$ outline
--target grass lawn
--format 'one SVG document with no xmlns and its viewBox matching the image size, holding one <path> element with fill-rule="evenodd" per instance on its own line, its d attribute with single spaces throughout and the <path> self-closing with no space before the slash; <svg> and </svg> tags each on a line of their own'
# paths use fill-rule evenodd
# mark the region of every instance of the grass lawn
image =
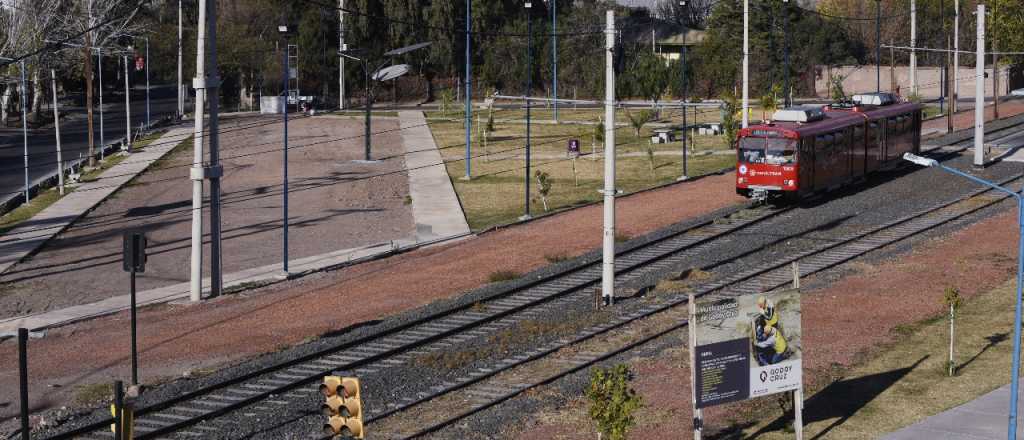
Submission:
<svg viewBox="0 0 1024 440">
<path fill-rule="evenodd" d="M 571 107 L 559 107 L 559 122 L 596 122 L 604 116 L 604 108 L 595 108 L 575 109 Z M 719 109 L 715 108 L 697 108 L 695 121 L 694 109 L 688 109 L 687 115 L 689 124 L 700 123 L 717 123 L 721 121 Z M 679 108 L 668 106 L 662 109 L 662 119 L 654 122 L 662 123 L 681 124 L 682 120 L 682 114 Z M 464 118 L 464 107 L 457 107 L 443 114 L 439 111 L 426 111 L 425 114 L 428 119 L 443 118 L 458 120 Z M 494 116 L 495 120 L 518 119 L 525 119 L 525 110 L 517 108 L 515 109 L 494 109 Z M 553 110 L 546 108 L 532 108 L 531 113 L 531 119 L 535 119 L 540 123 L 550 123 L 553 119 Z M 625 109 L 617 109 L 616 114 L 616 122 L 625 124 L 629 122 Z M 475 107 L 473 113 L 474 121 L 479 116 L 485 121 L 487 116 L 487 110 Z M 628 108 L 629 112 L 636 114 L 646 108 Z M 761 113 L 755 111 L 755 115 L 759 118 Z"/>
<path fill-rule="evenodd" d="M 875 438 L 964 403 L 1008 383 L 1012 351 L 1012 332 L 1015 284 L 1012 280 L 1003 286 L 969 300 L 962 305 L 957 315 L 955 348 L 958 371 L 956 376 L 948 377 L 946 372 L 949 344 L 949 324 L 947 315 L 943 315 L 898 329 L 899 339 L 848 373 L 845 378 L 807 397 L 805 408 L 805 434 L 808 438 L 855 439 Z M 791 423 L 791 419 L 776 419 L 772 417 L 763 418 L 766 422 L 747 430 L 746 434 L 762 439 L 792 439 L 793 433 L 782 431 L 782 423 Z M 941 300 L 941 292 L 937 292 L 935 302 Z"/>
<path fill-rule="evenodd" d="M 445 161 L 472 230 L 478 230 L 515 221 L 524 211 L 525 124 L 497 122 L 486 148 L 474 140 L 472 166 L 473 180 L 460 180 L 465 174 L 465 153 L 464 130 L 462 122 L 436 121 L 429 124 Z M 600 155 L 604 148 L 598 143 L 597 156 L 591 155 L 593 125 L 563 124 L 534 124 L 531 128 L 531 174 L 539 170 L 548 174 L 552 183 L 547 202 L 550 211 L 581 205 L 599 200 L 602 196 L 596 191 L 603 186 L 603 160 Z M 616 131 L 618 188 L 628 193 L 671 182 L 681 175 L 681 144 L 677 142 L 654 145 L 654 172 L 647 151 L 650 128 L 646 126 L 637 139 L 632 128 L 622 127 Z M 688 160 L 688 175 L 694 176 L 733 165 L 735 159 L 734 154 L 693 154 Z M 725 147 L 720 136 L 696 136 L 694 151 L 699 153 L 722 151 Z M 537 216 L 545 213 L 535 176 L 531 176 L 531 215 Z M 567 159 L 566 147 L 568 138 L 580 139 L 582 156 L 575 160 L 576 174 L 574 178 L 572 160 Z M 499 120 L 516 111 L 495 110 L 495 119 Z"/>
</svg>

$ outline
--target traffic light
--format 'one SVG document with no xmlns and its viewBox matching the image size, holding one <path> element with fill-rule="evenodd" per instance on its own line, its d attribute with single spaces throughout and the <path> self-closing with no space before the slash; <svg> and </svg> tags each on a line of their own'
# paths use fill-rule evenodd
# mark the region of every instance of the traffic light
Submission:
<svg viewBox="0 0 1024 440">
<path fill-rule="evenodd" d="M 329 418 L 324 427 L 324 433 L 330 435 L 338 435 L 360 439 L 364 438 L 361 400 L 359 380 L 355 378 L 335 376 L 325 376 L 323 383 L 320 387 L 321 392 L 325 397 L 325 402 L 322 406 L 323 413 Z"/>
</svg>

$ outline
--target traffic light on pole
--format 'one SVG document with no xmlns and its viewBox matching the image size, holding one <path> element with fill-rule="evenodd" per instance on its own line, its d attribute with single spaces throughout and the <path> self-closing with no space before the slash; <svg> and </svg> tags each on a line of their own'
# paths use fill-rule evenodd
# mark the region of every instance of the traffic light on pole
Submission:
<svg viewBox="0 0 1024 440">
<path fill-rule="evenodd" d="M 320 390 L 325 397 L 325 402 L 322 406 L 322 411 L 329 418 L 324 426 L 324 432 L 329 435 L 338 435 L 360 439 L 364 438 L 361 400 L 359 380 L 355 378 L 335 376 L 325 376 Z"/>
</svg>

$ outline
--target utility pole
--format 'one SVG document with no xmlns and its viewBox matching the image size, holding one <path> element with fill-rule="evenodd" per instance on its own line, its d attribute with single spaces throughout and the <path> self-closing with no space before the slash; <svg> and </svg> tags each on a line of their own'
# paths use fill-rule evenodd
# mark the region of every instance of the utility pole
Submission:
<svg viewBox="0 0 1024 440">
<path fill-rule="evenodd" d="M 345 109 L 345 58 L 339 55 L 339 109 Z M 345 32 L 344 23 L 344 17 L 345 13 L 344 8 L 344 0 L 338 0 L 339 10 L 339 50 L 346 50 L 344 36 Z"/>
<path fill-rule="evenodd" d="M 788 107 L 792 105 L 791 98 L 790 78 L 791 72 L 790 62 L 789 27 L 788 0 L 783 0 L 784 30 L 784 54 L 785 74 L 784 107 Z"/>
<path fill-rule="evenodd" d="M 288 172 L 288 108 L 290 67 L 289 63 L 290 47 L 286 31 L 284 35 L 283 80 L 282 84 L 284 92 L 283 111 L 283 179 L 282 205 L 283 253 L 282 266 L 283 272 L 287 277 L 289 272 L 288 251 L 289 226 L 288 185 L 289 181 Z M 370 160 L 370 117 L 372 102 L 369 85 L 370 77 L 367 71 L 366 115 L 365 134 L 365 151 L 366 161 Z M 366 63 L 364 61 L 364 72 Z"/>
<path fill-rule="evenodd" d="M 954 129 L 953 116 L 954 116 L 952 96 L 953 79 L 956 75 L 950 72 L 952 64 L 952 54 L 948 51 L 950 47 L 950 38 L 947 32 L 947 44 L 946 61 L 943 68 L 946 73 L 944 78 L 942 87 L 944 87 L 946 91 L 946 95 L 951 99 L 947 106 L 947 110 L 946 114 L 947 118 L 947 133 L 952 133 Z"/>
<path fill-rule="evenodd" d="M 51 69 L 51 81 L 53 96 L 53 107 L 56 143 L 58 182 L 59 193 L 62 197 L 65 193 L 64 170 L 62 158 L 60 127 L 56 84 L 55 69 Z"/>
<path fill-rule="evenodd" d="M 952 71 L 953 81 L 953 90 L 951 91 L 950 110 L 952 112 L 956 112 L 959 107 L 958 103 L 959 95 L 959 19 L 960 14 L 959 0 L 954 0 L 954 10 L 953 55 L 953 67 Z"/>
<path fill-rule="evenodd" d="M 207 15 L 206 0 L 199 0 L 199 14 L 197 30 L 197 45 L 196 70 L 192 85 L 195 90 L 194 113 L 194 144 L 193 165 L 190 171 L 190 177 L 193 183 L 192 194 L 191 254 L 190 259 L 190 300 L 196 302 L 202 300 L 202 267 L 203 247 L 202 243 L 203 229 L 203 183 L 205 171 L 203 164 L 204 129 L 204 118 L 206 95 L 206 60 L 205 53 L 206 49 Z"/>
<path fill-rule="evenodd" d="M 149 57 L 149 37 L 145 37 L 146 45 L 145 58 L 144 62 L 146 85 L 146 124 L 147 130 L 150 126 L 151 122 L 150 115 L 151 115 L 150 108 L 150 92 L 149 69 L 150 58 Z"/>
<path fill-rule="evenodd" d="M 526 134 L 525 157 L 525 209 L 524 214 L 519 220 L 526 220 L 531 218 L 530 209 L 530 183 L 531 177 L 530 173 L 531 157 L 531 106 L 529 98 L 532 88 L 532 5 L 531 1 L 526 1 L 525 7 L 527 18 L 527 68 L 525 96 L 526 114 Z"/>
<path fill-rule="evenodd" d="M 210 51 L 209 56 L 209 67 L 205 86 L 210 91 L 208 97 L 210 113 L 209 134 L 210 159 L 206 174 L 210 182 L 211 264 L 211 297 L 217 297 L 221 294 L 223 285 L 222 274 L 222 260 L 221 195 L 221 184 L 220 179 L 223 173 L 219 160 L 219 90 L 220 81 L 218 69 L 216 27 L 217 29 L 217 1 L 207 1 Z"/>
<path fill-rule="evenodd" d="M 995 30 L 997 27 L 997 14 L 998 2 L 993 2 L 992 13 L 992 22 L 990 25 L 993 29 L 993 36 L 991 40 L 992 48 L 992 65 L 993 87 L 993 107 L 994 119 L 999 119 L 999 72 L 998 59 L 999 55 L 998 50 L 998 39 Z"/>
<path fill-rule="evenodd" d="M 466 31 L 465 40 L 465 89 L 466 98 L 464 103 L 465 107 L 465 174 L 464 179 L 469 181 L 472 177 L 471 154 L 472 109 L 471 96 L 471 63 L 471 48 L 472 42 L 471 31 L 472 27 L 471 6 L 472 0 L 466 0 L 466 20 L 465 27 Z"/>
<path fill-rule="evenodd" d="M 916 0 L 910 0 L 911 15 L 910 16 L 911 49 L 910 58 L 910 95 L 919 96 L 917 81 L 917 67 L 916 46 L 917 42 L 916 37 Z"/>
<path fill-rule="evenodd" d="M 603 219 L 602 295 L 604 305 L 614 305 L 615 263 L 615 198 L 616 192 L 615 177 L 615 81 L 614 60 L 615 22 L 614 11 L 606 10 L 606 39 L 605 43 L 606 55 L 605 104 L 604 148 L 605 162 L 604 166 Z"/>
<path fill-rule="evenodd" d="M 126 147 L 126 151 L 130 151 L 132 142 L 131 129 L 130 97 L 129 78 L 128 79 L 129 71 L 129 58 L 127 54 L 123 55 L 124 69 L 125 100 L 126 124 L 126 136 L 124 146 Z"/>
<path fill-rule="evenodd" d="M 28 205 L 30 198 L 29 173 L 29 159 L 27 141 L 27 93 L 25 67 L 25 60 L 20 60 L 21 90 L 21 95 L 18 99 L 21 101 L 22 113 L 23 137 L 23 143 L 24 181 L 24 188 L 25 204 Z"/>
<path fill-rule="evenodd" d="M 897 90 L 897 84 L 895 70 L 894 44 L 894 43 L 891 39 L 890 44 L 890 91 L 893 92 Z"/>
<path fill-rule="evenodd" d="M 686 39 L 687 33 L 686 18 L 685 14 L 683 18 L 684 21 L 680 54 L 681 79 L 682 97 L 681 101 L 682 117 L 682 133 L 681 137 L 682 143 L 682 175 L 676 180 L 683 181 L 688 179 L 687 159 L 687 145 L 688 129 L 686 105 L 687 101 L 686 55 Z M 686 1 L 680 1 L 679 5 L 685 9 Z"/>
<path fill-rule="evenodd" d="M 553 108 L 553 118 L 556 123 L 558 122 L 558 108 L 557 81 L 558 73 L 557 42 L 557 0 L 550 0 L 552 7 L 552 56 L 553 70 L 552 74 Z"/>
<path fill-rule="evenodd" d="M 984 167 L 984 154 L 983 150 L 984 136 L 984 115 L 985 111 L 984 100 L 984 78 L 985 56 L 985 5 L 982 3 L 977 5 L 977 31 L 975 78 L 975 97 L 974 152 L 973 165 L 976 167 Z M 1011 414 L 1011 420 L 1016 415 Z"/>
<path fill-rule="evenodd" d="M 185 91 L 182 79 L 183 79 L 183 55 L 182 48 L 183 26 L 183 18 L 182 1 L 178 0 L 178 29 L 177 52 L 177 93 L 178 115 L 179 120 L 184 116 L 184 97 Z"/>
<path fill-rule="evenodd" d="M 876 0 L 876 92 L 880 92 L 880 73 L 881 57 L 880 53 L 881 45 L 880 37 L 881 29 L 880 23 L 881 19 L 881 0 Z"/>
<path fill-rule="evenodd" d="M 742 71 L 743 82 L 742 99 L 742 127 L 747 128 L 749 123 L 749 119 L 748 115 L 749 111 L 749 37 L 749 0 L 743 0 L 743 48 Z"/>
</svg>

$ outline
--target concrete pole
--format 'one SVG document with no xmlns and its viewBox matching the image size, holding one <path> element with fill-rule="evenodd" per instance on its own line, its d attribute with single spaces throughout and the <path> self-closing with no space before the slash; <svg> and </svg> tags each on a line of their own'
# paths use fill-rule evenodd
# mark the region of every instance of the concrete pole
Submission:
<svg viewBox="0 0 1024 440">
<path fill-rule="evenodd" d="M 283 104 L 283 135 L 282 202 L 282 223 L 283 241 L 282 270 L 286 278 L 289 273 L 289 224 L 288 185 L 289 181 L 288 172 L 288 106 L 290 70 L 289 62 L 290 48 L 288 38 L 284 37 L 283 80 L 284 99 Z M 366 67 L 367 63 L 364 57 L 364 71 L 367 84 L 366 103 L 366 119 L 364 137 L 365 141 L 364 145 L 365 161 L 370 162 L 370 141 L 372 98 L 369 85 L 371 80 Z"/>
<path fill-rule="evenodd" d="M 959 0 L 954 0 L 954 24 L 953 47 L 954 51 L 952 56 L 953 58 L 953 67 L 952 71 L 953 81 L 953 88 L 950 101 L 950 111 L 955 113 L 958 109 L 959 85 L 958 73 L 959 69 L 959 10 Z"/>
<path fill-rule="evenodd" d="M 999 88 L 1000 86 L 998 60 L 999 56 L 998 51 L 998 34 L 995 30 L 997 25 L 997 10 L 998 2 L 994 2 L 993 7 L 991 12 L 992 16 L 992 21 L 989 25 L 993 27 L 993 38 L 991 39 L 992 49 L 992 67 L 993 89 L 993 114 L 994 120 L 1000 118 L 999 111 Z"/>
<path fill-rule="evenodd" d="M 749 58 L 749 0 L 743 0 L 743 48 L 742 71 L 743 82 L 742 99 L 742 127 L 747 128 L 749 124 Z"/>
<path fill-rule="evenodd" d="M 207 176 L 210 181 L 210 211 L 211 255 L 210 268 L 211 280 L 210 297 L 217 297 L 221 294 L 223 283 L 222 277 L 221 236 L 221 186 L 220 179 L 223 173 L 219 160 L 219 87 L 220 81 L 218 69 L 216 28 L 217 28 L 217 1 L 207 1 L 208 13 L 209 63 L 206 80 L 207 97 L 209 104 L 210 117 L 209 128 L 209 145 L 210 155 Z"/>
<path fill-rule="evenodd" d="M 202 270 L 203 248 L 202 242 L 203 230 L 203 182 L 205 171 L 203 162 L 204 116 L 206 97 L 206 51 L 207 15 L 206 0 L 199 0 L 199 14 L 197 30 L 197 48 L 195 76 L 193 80 L 193 87 L 195 91 L 194 114 L 194 146 L 193 165 L 190 171 L 190 176 L 193 182 L 192 195 L 192 214 L 190 272 L 190 300 L 196 302 L 202 300 Z"/>
<path fill-rule="evenodd" d="M 530 204 L 531 170 L 531 104 L 529 97 L 532 91 L 532 3 L 529 1 L 525 2 L 527 18 L 527 65 L 526 86 L 524 95 L 526 98 L 524 102 L 526 106 L 526 133 L 525 156 L 525 172 L 524 215 L 520 217 L 520 220 L 526 220 L 531 218 Z"/>
<path fill-rule="evenodd" d="M 183 57 L 182 46 L 183 28 L 182 24 L 183 16 L 181 0 L 178 0 L 178 29 L 177 52 L 177 91 L 178 119 L 184 116 L 184 99 L 185 89 L 182 81 L 183 77 Z"/>
<path fill-rule="evenodd" d="M 605 145 L 603 216 L 602 294 L 605 305 L 614 304 L 615 265 L 615 198 L 616 192 L 615 173 L 615 81 L 614 60 L 615 22 L 614 11 L 608 10 L 606 14 L 606 80 L 604 141 Z"/>
<path fill-rule="evenodd" d="M 916 46 L 917 42 L 916 37 L 916 0 L 911 0 L 910 5 L 911 11 L 910 22 L 911 42 L 910 65 L 910 93 L 913 95 L 918 95 L 917 74 L 917 67 Z"/>
<path fill-rule="evenodd" d="M 466 31 L 465 40 L 465 75 L 466 79 L 465 86 L 466 91 L 465 110 L 465 180 L 470 180 L 472 176 L 471 157 L 471 151 L 472 145 L 471 140 L 472 118 L 471 87 L 471 74 L 472 70 L 471 55 L 472 40 L 471 35 L 471 6 L 472 0 L 466 0 L 466 22 L 465 27 Z"/>
<path fill-rule="evenodd" d="M 345 109 L 345 57 L 339 55 L 339 109 Z M 345 46 L 344 33 L 345 30 L 344 25 L 344 0 L 338 0 L 339 8 L 339 50 L 343 50 Z"/>
<path fill-rule="evenodd" d="M 58 182 L 59 195 L 63 196 L 65 191 L 64 174 L 64 170 L 62 158 L 61 140 L 60 129 L 59 114 L 56 83 L 55 70 L 51 68 L 51 81 L 53 96 L 53 107 L 56 143 Z"/>
<path fill-rule="evenodd" d="M 881 20 L 881 0 L 876 0 L 876 49 L 875 53 L 876 57 L 876 92 L 880 92 L 880 81 L 881 51 L 880 53 L 881 45 L 881 28 L 880 24 Z"/>
<path fill-rule="evenodd" d="M 23 59 L 20 63 L 21 85 L 21 94 L 20 98 L 22 110 L 23 140 L 24 181 L 24 188 L 25 204 L 28 204 L 30 199 L 29 172 L 29 160 L 27 138 L 27 93 L 25 69 L 25 63 Z"/>
<path fill-rule="evenodd" d="M 984 154 L 983 150 L 984 138 L 984 119 L 985 109 L 984 100 L 985 92 L 984 94 L 985 40 L 985 4 L 977 4 L 977 41 L 975 88 L 975 106 L 974 111 L 975 115 L 974 134 L 974 154 L 973 165 L 977 167 L 984 167 Z"/>
<path fill-rule="evenodd" d="M 126 132 L 125 145 L 127 146 L 127 150 L 130 151 L 132 142 L 131 129 L 130 96 L 129 82 L 128 78 L 129 70 L 128 66 L 129 62 L 128 55 L 123 55 L 124 69 L 125 98 L 126 126 Z"/>
</svg>

